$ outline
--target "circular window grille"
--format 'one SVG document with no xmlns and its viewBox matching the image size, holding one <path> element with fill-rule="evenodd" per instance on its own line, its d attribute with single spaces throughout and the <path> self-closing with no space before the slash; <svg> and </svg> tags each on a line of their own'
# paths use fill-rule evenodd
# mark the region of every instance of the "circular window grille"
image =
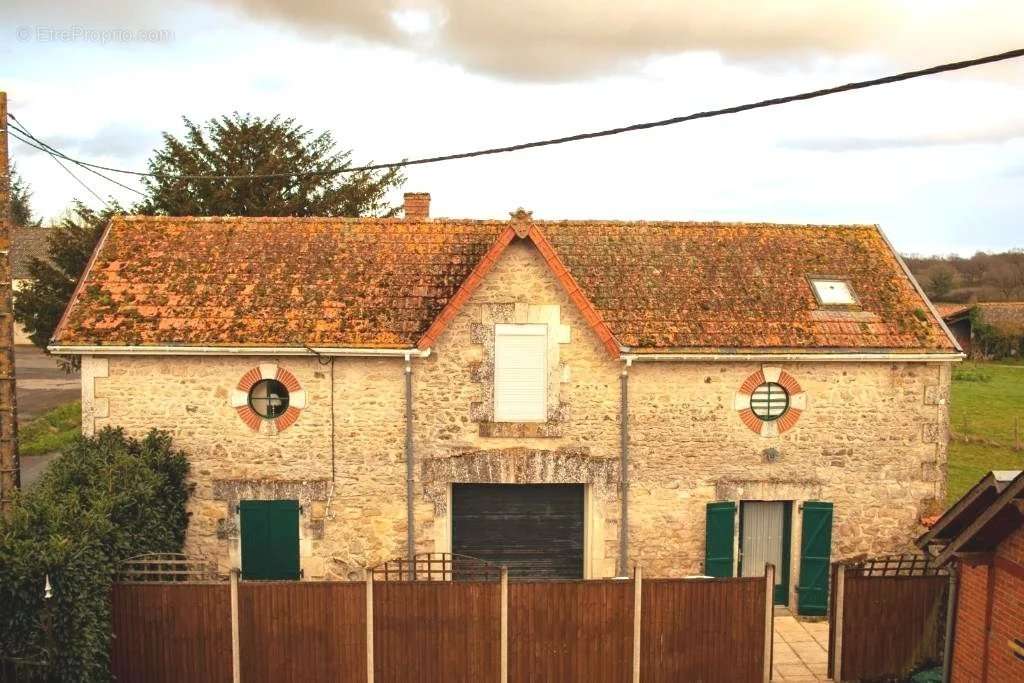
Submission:
<svg viewBox="0 0 1024 683">
<path fill-rule="evenodd" d="M 775 382 L 765 382 L 755 389 L 750 398 L 750 407 L 755 416 L 762 420 L 768 421 L 777 420 L 785 414 L 789 407 L 789 394 L 784 387 Z"/>
<path fill-rule="evenodd" d="M 766 437 L 777 436 L 793 427 L 806 407 L 807 398 L 798 381 L 790 374 L 780 368 L 767 366 L 749 376 L 744 382 L 735 396 L 735 407 L 742 422 L 752 431 Z"/>
<path fill-rule="evenodd" d="M 239 381 L 235 389 L 231 392 L 230 403 L 244 423 L 254 431 L 269 435 L 276 434 L 292 425 L 298 418 L 306 405 L 306 393 L 293 373 L 273 363 L 264 363 L 247 371 Z"/>
<path fill-rule="evenodd" d="M 287 387 L 277 379 L 264 379 L 255 383 L 250 390 L 248 398 L 249 405 L 256 414 L 265 419 L 272 419 L 284 414 L 289 404 L 289 393 Z"/>
</svg>

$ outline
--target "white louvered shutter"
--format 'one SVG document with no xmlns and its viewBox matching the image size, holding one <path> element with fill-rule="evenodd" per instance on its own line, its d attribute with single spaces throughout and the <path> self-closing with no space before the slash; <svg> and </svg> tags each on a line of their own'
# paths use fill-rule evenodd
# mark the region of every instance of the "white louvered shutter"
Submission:
<svg viewBox="0 0 1024 683">
<path fill-rule="evenodd" d="M 547 373 L 547 326 L 532 324 L 498 324 L 495 329 L 494 418 L 496 422 L 531 422 L 546 421 Z"/>
</svg>

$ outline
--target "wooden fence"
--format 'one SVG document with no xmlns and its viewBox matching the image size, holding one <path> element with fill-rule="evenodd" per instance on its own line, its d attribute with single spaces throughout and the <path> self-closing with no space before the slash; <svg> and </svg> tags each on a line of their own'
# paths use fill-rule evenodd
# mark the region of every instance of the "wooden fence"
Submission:
<svg viewBox="0 0 1024 683">
<path fill-rule="evenodd" d="M 901 680 L 920 667 L 941 663 L 946 611 L 946 597 L 949 578 L 943 575 L 888 576 L 847 573 L 842 566 L 833 567 L 832 600 L 833 609 L 830 618 L 829 676 L 838 681 L 857 680 Z"/>
<path fill-rule="evenodd" d="M 632 581 L 594 581 L 590 582 L 556 582 L 514 583 L 509 586 L 509 678 L 513 681 L 591 681 L 595 683 L 630 681 L 632 669 L 634 586 Z"/>
<path fill-rule="evenodd" d="M 224 584 L 194 584 L 115 584 L 112 594 L 112 623 L 114 638 L 111 656 L 111 671 L 116 681 L 147 681 L 155 683 L 190 681 L 232 681 L 231 603 L 228 586 Z"/>
<path fill-rule="evenodd" d="M 644 683 L 699 681 L 706 683 L 761 680 L 766 658 L 770 658 L 771 646 L 772 592 L 761 578 L 744 578 L 725 581 L 680 581 L 660 579 L 643 581 L 641 676 Z M 768 626 L 766 630 L 766 600 Z"/>
<path fill-rule="evenodd" d="M 271 681 L 417 682 L 471 680 L 500 683 L 544 680 L 629 683 L 639 681 L 767 681 L 770 668 L 772 575 L 764 578 L 627 580 L 533 582 L 275 582 L 238 584 L 236 609 L 238 676 L 242 682 Z M 112 669 L 118 681 L 233 681 L 231 588 L 228 584 L 156 585 L 120 583 L 113 588 L 114 620 Z"/>
<path fill-rule="evenodd" d="M 283 582 L 279 583 L 243 582 L 238 585 L 238 612 L 241 677 L 246 683 L 291 681 L 366 680 L 366 619 L 365 584 L 358 583 Z"/>
</svg>

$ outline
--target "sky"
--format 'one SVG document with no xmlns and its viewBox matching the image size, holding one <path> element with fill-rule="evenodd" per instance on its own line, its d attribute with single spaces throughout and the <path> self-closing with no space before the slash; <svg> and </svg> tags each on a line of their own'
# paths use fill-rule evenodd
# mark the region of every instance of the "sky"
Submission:
<svg viewBox="0 0 1024 683">
<path fill-rule="evenodd" d="M 510 144 L 686 114 L 1024 47 L 1024 3 L 1014 0 L 692 0 L 519 0 L 515 2 L 484 0 L 181 0 L 175 4 L 150 0 L 5 0 L 0 7 L 0 88 L 8 92 L 9 108 L 32 133 L 72 156 L 117 167 L 143 170 L 163 131 L 180 135 L 183 115 L 197 121 L 232 112 L 291 116 L 313 130 L 329 130 L 357 162 L 386 161 Z M 797 223 L 878 223 L 903 253 L 931 254 L 1024 248 L 1024 58 L 955 73 L 683 125 L 506 155 L 408 169 L 405 190 L 431 192 L 433 216 L 503 218 L 520 206 L 542 219 L 739 220 Z M 100 205 L 47 156 L 12 140 L 11 157 L 32 188 L 35 212 L 46 219 L 59 215 L 75 197 Z M 135 195 L 79 171 L 92 189 L 130 204 Z"/>
</svg>

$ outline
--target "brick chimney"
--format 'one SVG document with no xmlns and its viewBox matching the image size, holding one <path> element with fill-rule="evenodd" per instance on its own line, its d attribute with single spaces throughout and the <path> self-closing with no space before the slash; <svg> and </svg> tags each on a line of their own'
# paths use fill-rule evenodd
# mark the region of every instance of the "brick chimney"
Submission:
<svg viewBox="0 0 1024 683">
<path fill-rule="evenodd" d="M 404 193 L 404 218 L 407 220 L 424 220 L 429 218 L 430 198 L 430 193 Z"/>
</svg>

